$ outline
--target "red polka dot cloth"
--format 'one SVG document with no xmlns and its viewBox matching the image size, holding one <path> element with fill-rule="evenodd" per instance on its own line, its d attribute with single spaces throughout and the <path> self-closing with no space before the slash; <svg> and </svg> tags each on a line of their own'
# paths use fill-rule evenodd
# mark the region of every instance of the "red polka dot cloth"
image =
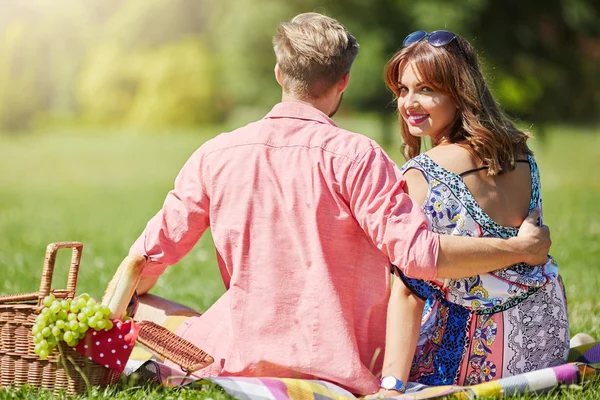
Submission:
<svg viewBox="0 0 600 400">
<path fill-rule="evenodd" d="M 139 326 L 131 320 L 124 322 L 117 320 L 113 320 L 113 328 L 109 331 L 89 329 L 86 334 L 85 338 L 79 342 L 75 349 L 79 353 L 87 357 L 91 360 L 99 364 L 122 373 L 133 349 L 139 333 Z"/>
</svg>

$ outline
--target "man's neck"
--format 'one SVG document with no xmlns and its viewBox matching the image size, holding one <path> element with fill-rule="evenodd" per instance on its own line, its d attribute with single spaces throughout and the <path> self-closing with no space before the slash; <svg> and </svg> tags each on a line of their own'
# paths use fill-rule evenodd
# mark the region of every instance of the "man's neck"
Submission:
<svg viewBox="0 0 600 400">
<path fill-rule="evenodd" d="M 315 108 L 322 112 L 326 115 L 329 116 L 333 110 L 331 109 L 332 107 L 331 100 L 327 99 L 328 98 L 309 99 L 302 100 L 290 95 L 283 93 L 281 102 L 293 102 L 305 104 Z"/>
</svg>

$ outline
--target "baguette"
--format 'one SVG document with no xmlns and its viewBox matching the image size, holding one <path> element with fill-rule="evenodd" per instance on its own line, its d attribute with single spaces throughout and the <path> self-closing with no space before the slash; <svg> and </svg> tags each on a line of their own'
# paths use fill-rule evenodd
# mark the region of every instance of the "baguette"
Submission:
<svg viewBox="0 0 600 400">
<path fill-rule="evenodd" d="M 114 319 L 122 319 L 126 309 L 139 283 L 143 269 L 146 263 L 145 257 L 138 255 L 128 255 L 121 263 L 112 279 L 109 283 L 102 301 L 102 305 L 107 306 L 111 312 L 109 318 Z"/>
</svg>

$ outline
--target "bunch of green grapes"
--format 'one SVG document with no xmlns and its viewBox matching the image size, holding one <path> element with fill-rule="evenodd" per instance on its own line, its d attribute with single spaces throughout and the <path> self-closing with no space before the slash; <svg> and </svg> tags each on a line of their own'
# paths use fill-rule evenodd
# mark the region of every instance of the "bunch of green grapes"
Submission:
<svg viewBox="0 0 600 400">
<path fill-rule="evenodd" d="M 108 318 L 111 312 L 109 308 L 100 304 L 87 294 L 83 294 L 73 299 L 57 299 L 52 295 L 46 296 L 43 301 L 44 306 L 37 318 L 32 330 L 33 340 L 35 347 L 34 351 L 42 359 L 46 359 L 53 351 L 60 341 L 64 341 L 70 347 L 76 347 L 80 339 L 84 338 L 88 329 L 92 328 L 98 331 L 103 329 L 110 330 L 114 326 Z"/>
</svg>

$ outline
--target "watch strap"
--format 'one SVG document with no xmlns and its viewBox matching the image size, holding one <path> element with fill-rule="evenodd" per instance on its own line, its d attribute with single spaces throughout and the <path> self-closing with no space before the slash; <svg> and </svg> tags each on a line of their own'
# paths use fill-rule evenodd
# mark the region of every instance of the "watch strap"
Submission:
<svg viewBox="0 0 600 400">
<path fill-rule="evenodd" d="M 398 391 L 403 392 L 406 390 L 406 384 L 401 380 L 393 376 L 383 376 L 381 379 L 380 383 L 380 387 L 389 390 L 394 390 Z"/>
</svg>

